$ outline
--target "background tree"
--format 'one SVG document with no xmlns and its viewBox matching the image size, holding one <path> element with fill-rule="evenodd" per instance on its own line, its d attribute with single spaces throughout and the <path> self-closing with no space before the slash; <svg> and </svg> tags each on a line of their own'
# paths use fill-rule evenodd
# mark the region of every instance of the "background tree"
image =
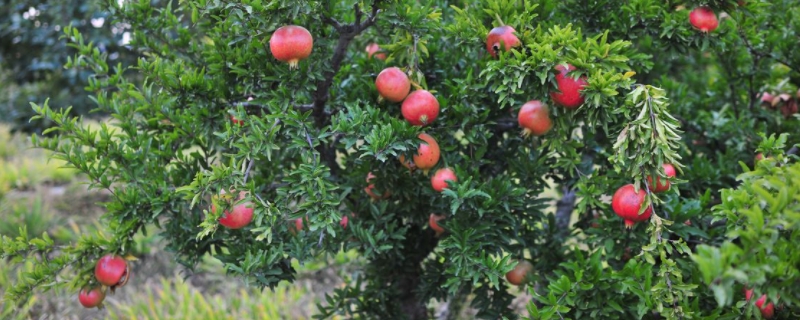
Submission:
<svg viewBox="0 0 800 320">
<path fill-rule="evenodd" d="M 798 239 L 795 159 L 797 136 L 777 135 L 797 128 L 797 81 L 800 59 L 796 50 L 798 5 L 793 1 L 629 1 L 621 5 L 614 1 L 310 1 L 234 2 L 198 0 L 158 8 L 149 3 L 107 3 L 104 9 L 131 28 L 131 45 L 142 55 L 136 64 L 110 68 L 107 53 L 96 50 L 77 29 L 65 28 L 66 40 L 79 51 L 66 67 L 92 71 L 88 87 L 99 109 L 112 115 L 112 125 L 91 131 L 66 112 L 34 103 L 35 119 L 53 120 L 58 138 L 33 137 L 35 143 L 86 174 L 93 187 L 106 189 L 113 195 L 107 206 L 108 235 L 89 235 L 73 246 L 56 249 L 48 239 L 2 238 L 3 257 L 38 259 L 37 268 L 6 293 L 6 299 L 18 300 L 39 285 L 53 285 L 66 269 L 75 271 L 68 286 L 75 291 L 99 286 L 94 263 L 107 254 L 127 255 L 134 235 L 151 225 L 160 229 L 179 262 L 191 268 L 207 253 L 223 261 L 229 273 L 262 288 L 294 280 L 293 260 L 304 261 L 354 248 L 367 263 L 319 308 L 321 318 L 338 314 L 370 318 L 428 318 L 427 302 L 448 299 L 455 306 L 469 297 L 480 318 L 516 317 L 507 306 L 514 297 L 503 277 L 521 261 L 530 263 L 532 272 L 521 272 L 535 299 L 527 307 L 532 318 L 673 318 L 797 317 L 797 255 L 788 249 Z M 439 114 L 406 112 L 425 103 L 379 98 L 374 78 L 386 67 L 398 67 L 409 76 L 412 91 L 428 90 L 438 101 Z M 288 25 L 302 26 L 313 36 L 313 51 L 294 68 L 273 48 L 276 29 Z M 630 183 L 642 198 L 626 209 L 652 215 L 627 231 L 609 202 L 617 189 Z M 396 158 L 413 159 L 422 131 L 435 139 L 442 155 L 432 171 L 417 170 Z M 705 4 L 718 16 L 719 27 L 703 33 L 689 23 L 690 11 Z M 517 118 L 524 103 L 534 100 L 544 102 L 530 112 L 544 121 L 523 138 Z M 777 309 L 770 315 L 745 302 L 744 287 L 765 298 Z M 441 193 L 431 188 L 431 175 L 450 167 L 456 177 Z M 498 45 L 485 42 L 492 29 L 511 25 L 520 44 L 504 35 Z M 369 58 L 362 48 L 375 41 L 381 45 L 387 60 Z M 225 211 L 253 220 L 243 228 L 230 228 Z M 112 289 L 128 278 L 123 273 L 106 285 Z M 667 178 L 664 163 L 677 169 L 677 178 Z M 668 192 L 657 193 L 659 181 L 672 183 Z M 299 44 L 289 49 L 302 58 L 307 50 Z M 140 85 L 125 74 L 134 71 L 144 79 Z M 757 151 L 765 159 L 751 172 Z M 579 97 L 567 90 L 581 87 Z"/>
</svg>

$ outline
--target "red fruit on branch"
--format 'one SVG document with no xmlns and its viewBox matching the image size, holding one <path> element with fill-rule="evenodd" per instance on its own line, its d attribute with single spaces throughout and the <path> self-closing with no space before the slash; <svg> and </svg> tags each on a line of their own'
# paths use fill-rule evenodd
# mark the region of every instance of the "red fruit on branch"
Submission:
<svg viewBox="0 0 800 320">
<path fill-rule="evenodd" d="M 435 232 L 436 237 L 438 237 L 443 233 L 445 232 L 445 229 L 441 227 L 437 222 L 445 218 L 445 216 L 441 216 L 431 213 L 429 217 L 429 225 L 431 229 Z"/>
<path fill-rule="evenodd" d="M 449 188 L 448 187 L 447 181 L 451 181 L 456 182 L 458 181 L 454 171 L 449 168 L 444 168 L 436 171 L 432 177 L 431 182 L 433 189 L 438 192 L 442 192 L 445 188 Z"/>
<path fill-rule="evenodd" d="M 552 127 L 552 122 L 549 115 L 549 111 L 547 105 L 538 100 L 532 100 L 524 104 L 520 110 L 518 116 L 518 123 L 523 129 L 523 136 L 530 136 L 528 135 L 541 136 L 548 132 Z"/>
<path fill-rule="evenodd" d="M 669 180 L 665 179 L 663 182 L 660 177 L 656 177 L 655 185 L 651 176 L 648 176 L 647 179 L 648 185 L 650 186 L 651 192 L 660 193 L 669 190 L 671 185 Z M 663 164 L 662 166 L 664 170 L 667 177 L 672 178 L 676 176 L 676 170 L 672 164 Z"/>
<path fill-rule="evenodd" d="M 507 52 L 514 47 L 518 47 L 521 45 L 520 41 L 515 34 L 515 29 L 509 26 L 501 26 L 492 29 L 487 36 L 486 45 L 487 50 L 493 58 L 496 58 L 498 53 L 501 49 Z"/>
<path fill-rule="evenodd" d="M 774 105 L 773 102 L 775 98 L 776 97 L 767 92 L 764 92 L 761 96 L 760 100 L 761 102 L 763 107 L 768 107 L 766 108 L 774 109 Z"/>
<path fill-rule="evenodd" d="M 305 59 L 311 54 L 313 46 L 313 38 L 309 31 L 301 26 L 290 25 L 284 26 L 276 30 L 272 35 L 269 42 L 271 52 L 277 60 L 288 63 L 291 69 L 296 69 L 299 61 Z"/>
<path fill-rule="evenodd" d="M 533 266 L 529 261 L 523 260 L 518 263 L 513 270 L 509 271 L 506 275 L 506 279 L 512 284 L 518 286 L 526 283 L 532 270 L 533 270 Z"/>
<path fill-rule="evenodd" d="M 229 203 L 229 205 L 233 205 L 233 209 L 231 211 L 225 210 L 219 219 L 219 223 L 224 226 L 231 229 L 240 229 L 248 225 L 252 221 L 254 210 L 253 203 L 249 201 L 245 202 L 239 202 L 247 197 L 247 191 L 240 191 L 238 194 L 238 198 Z M 217 209 L 216 205 L 212 203 L 211 210 L 216 213 Z M 224 189 L 220 191 L 221 196 L 227 193 Z"/>
<path fill-rule="evenodd" d="M 652 209 L 649 205 L 640 216 L 639 212 L 646 197 L 646 192 L 641 190 L 637 193 L 633 184 L 629 184 L 621 187 L 616 191 L 612 198 L 612 207 L 614 212 L 620 217 L 624 219 L 626 228 L 630 228 L 637 222 L 645 221 L 651 217 Z"/>
<path fill-rule="evenodd" d="M 111 287 L 124 286 L 127 282 L 129 275 L 129 268 L 125 259 L 119 256 L 109 254 L 102 257 L 97 261 L 95 269 L 95 278 L 102 284 Z"/>
<path fill-rule="evenodd" d="M 391 192 L 387 190 L 387 191 L 380 195 L 376 194 L 373 190 L 375 188 L 374 184 L 370 183 L 364 190 L 372 199 L 377 200 L 385 199 L 390 197 L 391 196 Z M 372 180 L 376 178 L 378 178 L 374 175 L 370 171 L 367 176 L 366 181 L 368 183 Z"/>
<path fill-rule="evenodd" d="M 347 215 L 343 215 L 341 219 L 340 224 L 343 228 L 344 229 L 346 229 L 349 221 L 349 219 Z"/>
<path fill-rule="evenodd" d="M 416 167 L 426 171 L 432 169 L 438 162 L 440 158 L 440 149 L 436 140 L 431 136 L 425 133 L 420 133 L 418 138 L 425 142 L 419 144 L 416 154 L 413 155 L 413 160 Z"/>
<path fill-rule="evenodd" d="M 764 319 L 770 319 L 774 317 L 774 305 L 771 301 L 765 305 L 765 304 L 767 300 L 767 296 L 768 295 L 764 294 L 756 301 L 755 306 L 760 310 L 761 314 Z"/>
<path fill-rule="evenodd" d="M 401 112 L 406 120 L 413 125 L 418 126 L 424 126 L 432 123 L 438 117 L 439 111 L 439 102 L 428 90 L 416 90 L 407 96 L 401 107 Z"/>
<path fill-rule="evenodd" d="M 568 73 L 576 69 L 574 66 L 570 65 L 565 66 L 563 65 L 557 65 L 555 68 L 558 72 L 555 77 L 557 84 L 557 90 L 550 93 L 551 98 L 553 102 L 568 109 L 575 109 L 581 106 L 585 101 L 581 92 L 588 84 L 586 76 L 582 76 L 577 79 L 568 76 Z"/>
<path fill-rule="evenodd" d="M 89 290 L 85 288 L 80 291 L 78 298 L 81 305 L 86 308 L 94 308 L 100 306 L 104 300 L 106 295 L 104 291 L 103 291 L 101 287 L 96 287 L 96 288 Z"/>
<path fill-rule="evenodd" d="M 784 115 L 784 117 L 788 119 L 789 118 L 793 115 L 798 112 L 798 104 L 797 100 L 793 99 L 789 99 L 788 101 L 783 104 L 780 108 L 780 112 Z"/>
<path fill-rule="evenodd" d="M 368 55 L 368 58 L 373 58 L 373 57 L 380 60 L 385 60 L 386 58 L 386 54 L 384 53 L 378 53 L 380 50 L 380 46 L 376 43 L 370 43 L 365 49 Z"/>
<path fill-rule="evenodd" d="M 297 218 L 292 221 L 293 223 L 294 224 L 289 226 L 289 232 L 296 236 L 299 231 L 300 231 L 304 229 L 304 225 L 303 218 Z"/>
<path fill-rule="evenodd" d="M 717 28 L 719 23 L 716 15 L 713 10 L 708 7 L 703 6 L 695 8 L 690 14 L 689 19 L 691 24 L 697 29 L 705 33 L 712 32 Z"/>
<path fill-rule="evenodd" d="M 230 118 L 233 124 L 237 125 L 241 125 L 240 126 L 244 124 L 244 120 L 240 120 L 235 117 L 236 116 L 231 115 Z"/>
<path fill-rule="evenodd" d="M 379 94 L 385 99 L 392 102 L 401 102 L 409 95 L 411 84 L 409 78 L 403 71 L 396 67 L 389 67 L 380 72 L 375 81 L 376 88 Z"/>
</svg>

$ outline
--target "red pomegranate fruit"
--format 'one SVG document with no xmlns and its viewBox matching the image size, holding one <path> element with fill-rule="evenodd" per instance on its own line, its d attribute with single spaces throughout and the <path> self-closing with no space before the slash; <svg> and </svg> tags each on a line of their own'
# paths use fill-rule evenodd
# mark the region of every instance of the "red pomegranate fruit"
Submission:
<svg viewBox="0 0 800 320">
<path fill-rule="evenodd" d="M 126 284 L 129 274 L 129 269 L 126 260 L 122 257 L 111 254 L 109 254 L 102 257 L 97 261 L 95 269 L 95 278 L 103 285 L 111 287 L 123 286 Z"/>
<path fill-rule="evenodd" d="M 436 171 L 431 179 L 431 183 L 434 190 L 438 192 L 442 192 L 445 188 L 449 188 L 448 187 L 447 181 L 451 181 L 456 182 L 458 181 L 454 171 L 450 168 L 444 168 Z"/>
<path fill-rule="evenodd" d="M 220 224 L 230 229 L 240 229 L 248 225 L 252 221 L 254 210 L 253 203 L 249 201 L 245 202 L 239 202 L 247 197 L 247 191 L 239 191 L 237 200 L 230 200 L 229 205 L 233 205 L 232 211 L 225 210 L 222 215 L 218 220 Z M 211 210 L 216 213 L 217 209 L 216 205 L 212 203 Z M 227 193 L 224 189 L 220 191 L 221 196 Z"/>
<path fill-rule="evenodd" d="M 691 24 L 697 29 L 705 33 L 712 32 L 717 28 L 719 23 L 716 15 L 713 10 L 706 6 L 702 6 L 696 8 L 690 13 L 689 18 Z"/>
<path fill-rule="evenodd" d="M 271 52 L 277 60 L 288 63 L 291 69 L 296 69 L 299 61 L 305 59 L 311 54 L 313 46 L 313 38 L 309 31 L 302 26 L 289 25 L 278 28 L 272 35 L 269 42 Z"/>
<path fill-rule="evenodd" d="M 525 260 L 518 263 L 513 270 L 510 271 L 506 274 L 506 278 L 511 284 L 519 286 L 527 282 L 529 275 L 533 269 L 533 265 L 529 262 Z"/>
<path fill-rule="evenodd" d="M 381 97 L 392 102 L 401 102 L 409 95 L 411 84 L 409 78 L 403 71 L 396 67 L 389 67 L 380 72 L 375 81 L 376 88 Z"/>
<path fill-rule="evenodd" d="M 774 109 L 774 105 L 773 102 L 775 98 L 775 96 L 767 92 L 764 92 L 761 96 L 760 100 L 762 104 L 763 107 L 768 107 L 766 108 Z"/>
<path fill-rule="evenodd" d="M 520 110 L 518 116 L 518 123 L 523 129 L 523 136 L 530 136 L 528 135 L 541 136 L 548 132 L 552 127 L 552 122 L 549 115 L 549 111 L 547 105 L 538 100 L 532 100 L 524 104 Z"/>
<path fill-rule="evenodd" d="M 660 193 L 669 190 L 671 185 L 669 180 L 665 179 L 664 181 L 661 181 L 660 177 L 656 177 L 655 185 L 651 176 L 648 176 L 647 179 L 648 185 L 650 186 L 651 192 Z M 676 170 L 672 164 L 663 164 L 662 166 L 664 170 L 667 177 L 672 178 L 676 176 Z"/>
<path fill-rule="evenodd" d="M 384 53 L 379 53 L 380 49 L 381 49 L 379 45 L 376 43 L 371 43 L 366 47 L 365 51 L 366 51 L 368 55 L 368 58 L 373 58 L 381 60 L 385 60 L 386 58 L 386 54 Z"/>
<path fill-rule="evenodd" d="M 767 296 L 768 295 L 764 294 L 755 302 L 755 306 L 760 310 L 761 314 L 764 319 L 770 319 L 774 317 L 774 305 L 771 301 L 765 305 L 765 304 L 767 300 Z"/>
<path fill-rule="evenodd" d="M 514 28 L 509 26 L 501 26 L 492 29 L 487 36 L 486 45 L 487 50 L 493 58 L 496 58 L 498 53 L 501 49 L 507 52 L 512 48 L 521 46 L 520 41 L 514 33 L 516 32 Z"/>
<path fill-rule="evenodd" d="M 425 142 L 419 144 L 416 154 L 413 155 L 413 160 L 416 167 L 426 171 L 432 169 L 438 162 L 440 158 L 440 149 L 436 140 L 431 136 L 425 133 L 420 133 L 418 138 Z"/>
<path fill-rule="evenodd" d="M 624 219 L 626 228 L 630 228 L 637 222 L 645 221 L 650 218 L 652 212 L 652 208 L 648 206 L 640 216 L 639 212 L 644 201 L 645 203 L 646 194 L 645 190 L 641 190 L 637 193 L 633 184 L 629 184 L 621 187 L 616 191 L 612 198 L 612 207 L 614 212 L 620 217 Z"/>
<path fill-rule="evenodd" d="M 340 223 L 340 225 L 344 228 L 342 229 L 346 229 L 349 221 L 349 219 L 347 215 L 343 215 L 341 220 Z"/>
<path fill-rule="evenodd" d="M 433 213 L 431 213 L 429 217 L 429 225 L 431 229 L 435 232 L 436 237 L 438 237 L 443 233 L 445 232 L 445 229 L 441 227 L 437 222 L 445 218 L 444 216 L 440 216 Z"/>
<path fill-rule="evenodd" d="M 370 181 L 376 178 L 378 178 L 374 175 L 370 171 L 367 176 L 366 181 L 368 183 L 370 183 L 364 190 L 372 199 L 377 200 L 385 199 L 391 196 L 391 192 L 387 190 L 387 191 L 380 195 L 379 195 L 374 192 L 374 188 L 375 188 L 374 184 L 371 184 Z"/>
<path fill-rule="evenodd" d="M 555 68 L 558 72 L 555 77 L 558 91 L 554 91 L 550 93 L 551 99 L 557 104 L 568 109 L 575 109 L 581 106 L 585 101 L 581 92 L 588 84 L 585 76 L 575 79 L 567 75 L 569 72 L 576 69 L 574 66 L 570 65 L 557 65 Z"/>
<path fill-rule="evenodd" d="M 404 118 L 413 125 L 418 126 L 423 126 L 433 123 L 438 116 L 439 112 L 439 102 L 428 90 L 416 90 L 409 94 L 403 102 L 401 109 Z"/>
<path fill-rule="evenodd" d="M 292 220 L 293 224 L 289 226 L 289 232 L 295 235 L 300 231 L 303 230 L 304 226 L 303 218 L 299 218 Z"/>
<path fill-rule="evenodd" d="M 94 308 L 100 306 L 104 300 L 106 295 L 104 291 L 103 291 L 101 287 L 97 287 L 90 290 L 84 289 L 80 290 L 78 298 L 81 305 L 86 308 Z"/>
<path fill-rule="evenodd" d="M 794 114 L 798 112 L 798 104 L 797 100 L 794 99 L 790 99 L 780 107 L 780 111 L 786 119 L 791 118 Z"/>
<path fill-rule="evenodd" d="M 244 120 L 240 120 L 235 117 L 236 116 L 231 115 L 230 118 L 233 124 L 242 126 L 243 124 L 244 126 Z"/>
</svg>

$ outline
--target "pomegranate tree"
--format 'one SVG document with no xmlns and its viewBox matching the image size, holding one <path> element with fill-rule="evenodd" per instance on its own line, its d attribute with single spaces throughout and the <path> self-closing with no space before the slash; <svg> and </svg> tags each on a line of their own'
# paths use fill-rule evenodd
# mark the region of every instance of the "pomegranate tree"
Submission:
<svg viewBox="0 0 800 320">
<path fill-rule="evenodd" d="M 408 76 L 403 71 L 396 67 L 389 67 L 380 72 L 375 81 L 376 88 L 381 97 L 392 102 L 401 102 L 409 95 L 411 84 Z"/>
<path fill-rule="evenodd" d="M 549 110 L 545 104 L 538 100 L 532 100 L 524 104 L 520 110 L 518 116 L 518 123 L 523 129 L 523 135 L 526 136 L 532 135 L 537 136 L 545 135 L 552 127 L 552 122 L 549 115 Z"/>
<path fill-rule="evenodd" d="M 86 308 L 94 308 L 100 306 L 104 300 L 106 295 L 104 290 L 100 286 L 89 290 L 85 288 L 80 291 L 78 297 L 80 304 Z"/>
<path fill-rule="evenodd" d="M 717 29 L 719 23 L 716 15 L 712 9 L 706 6 L 702 6 L 696 8 L 690 13 L 689 18 L 691 24 L 697 29 L 705 33 L 712 32 Z"/>
<path fill-rule="evenodd" d="M 425 126 L 435 121 L 439 113 L 439 102 L 428 90 L 416 90 L 407 96 L 400 109 L 403 116 L 410 124 L 417 126 Z"/>
<path fill-rule="evenodd" d="M 434 190 L 438 192 L 442 192 L 445 188 L 449 188 L 448 187 L 447 181 L 451 181 L 456 182 L 458 181 L 454 171 L 450 168 L 444 168 L 436 171 L 431 179 L 431 183 Z"/>
<path fill-rule="evenodd" d="M 289 63 L 290 69 L 296 69 L 299 61 L 305 59 L 311 54 L 313 47 L 313 38 L 310 32 L 302 26 L 290 25 L 278 28 L 272 35 L 269 41 L 270 50 L 275 58 L 280 61 Z"/>
<path fill-rule="evenodd" d="M 569 64 L 566 67 L 562 64 L 558 64 L 555 68 L 558 72 L 555 77 L 557 85 L 557 91 L 550 92 L 551 99 L 557 104 L 568 109 L 575 109 L 581 106 L 586 101 L 580 91 L 588 85 L 585 75 L 576 79 L 568 76 L 568 73 L 576 69 L 575 67 Z"/>
<path fill-rule="evenodd" d="M 508 26 L 501 26 L 492 29 L 487 36 L 486 45 L 487 50 L 493 58 L 496 58 L 498 53 L 501 49 L 507 52 L 512 48 L 521 46 L 521 42 L 515 34 L 515 28 Z"/>
<path fill-rule="evenodd" d="M 533 265 L 526 260 L 522 260 L 515 266 L 513 270 L 509 271 L 506 275 L 508 282 L 512 284 L 517 286 L 525 284 L 528 280 L 530 274 L 533 269 Z"/>
<path fill-rule="evenodd" d="M 100 258 L 97 262 L 95 268 L 95 276 L 98 282 L 106 286 L 113 287 L 124 286 L 127 282 L 129 275 L 129 268 L 126 260 L 122 257 L 113 254 L 109 254 Z"/>
<path fill-rule="evenodd" d="M 645 221 L 650 218 L 652 212 L 652 208 L 648 206 L 641 214 L 639 214 L 646 197 L 646 193 L 643 189 L 636 192 L 634 184 L 629 184 L 621 187 L 616 191 L 612 198 L 612 209 L 619 217 L 623 218 L 626 228 L 631 228 L 635 223 Z"/>
</svg>

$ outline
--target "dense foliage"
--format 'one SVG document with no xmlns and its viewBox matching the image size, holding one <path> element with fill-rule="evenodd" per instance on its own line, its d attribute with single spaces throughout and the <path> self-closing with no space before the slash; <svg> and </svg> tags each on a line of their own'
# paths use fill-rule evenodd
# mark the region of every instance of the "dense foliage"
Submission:
<svg viewBox="0 0 800 320">
<path fill-rule="evenodd" d="M 800 6 L 794 1 L 625 1 L 410 1 L 223 1 L 189 0 L 158 8 L 148 1 L 107 3 L 105 8 L 117 22 L 131 26 L 131 46 L 141 55 L 134 65 L 115 64 L 76 28 L 64 28 L 65 39 L 75 51 L 66 68 L 91 71 L 87 87 L 99 110 L 112 115 L 112 124 L 93 131 L 66 111 L 34 103 L 35 121 L 53 121 L 55 137 L 34 136 L 33 142 L 86 174 L 91 186 L 111 192 L 104 234 L 88 235 L 71 247 L 54 247 L 48 236 L 2 238 L 2 257 L 38 260 L 36 269 L 6 291 L 5 299 L 17 301 L 38 287 L 67 286 L 76 291 L 96 287 L 95 262 L 106 254 L 129 255 L 134 235 L 153 225 L 160 230 L 179 262 L 192 269 L 207 253 L 223 261 L 229 274 L 263 288 L 295 279 L 292 264 L 354 248 L 367 263 L 319 307 L 320 318 L 341 315 L 369 318 L 428 318 L 430 301 L 470 302 L 480 318 L 519 317 L 508 307 L 517 292 L 503 277 L 524 259 L 534 266 L 525 279 L 534 299 L 527 305 L 530 318 L 729 318 L 762 316 L 753 303 L 745 303 L 744 287 L 776 304 L 775 316 L 790 319 L 800 315 L 798 258 L 790 246 L 798 241 L 797 148 L 799 122 L 800 53 L 795 49 L 800 30 Z M 412 90 L 429 90 L 438 101 L 441 111 L 421 127 L 407 123 L 406 105 L 379 98 L 374 79 L 386 67 L 399 67 L 410 76 Z M 294 68 L 273 56 L 271 36 L 279 27 L 293 24 L 306 28 L 313 37 L 313 51 Z M 609 204 L 617 189 L 629 183 L 645 195 L 639 210 L 652 212 L 652 217 L 628 230 Z M 532 99 L 546 103 L 552 128 L 524 137 L 516 119 L 521 106 Z M 397 157 L 413 158 L 423 132 L 435 138 L 442 156 L 433 170 L 410 170 Z M 489 55 L 485 41 L 491 29 L 512 25 L 521 45 Z M 688 23 L 691 9 L 706 4 L 720 17 L 719 28 L 705 34 Z M 580 108 L 568 109 L 556 94 L 576 79 L 585 79 Z M 253 221 L 244 228 L 230 228 L 222 211 L 238 211 L 240 205 L 252 206 Z M 451 168 L 457 178 L 441 193 L 431 188 L 431 177 L 441 168 Z M 672 164 L 678 172 L 668 192 L 656 193 L 653 181 L 668 181 L 662 164 Z M 376 41 L 387 59 L 370 58 L 363 48 Z"/>
</svg>

